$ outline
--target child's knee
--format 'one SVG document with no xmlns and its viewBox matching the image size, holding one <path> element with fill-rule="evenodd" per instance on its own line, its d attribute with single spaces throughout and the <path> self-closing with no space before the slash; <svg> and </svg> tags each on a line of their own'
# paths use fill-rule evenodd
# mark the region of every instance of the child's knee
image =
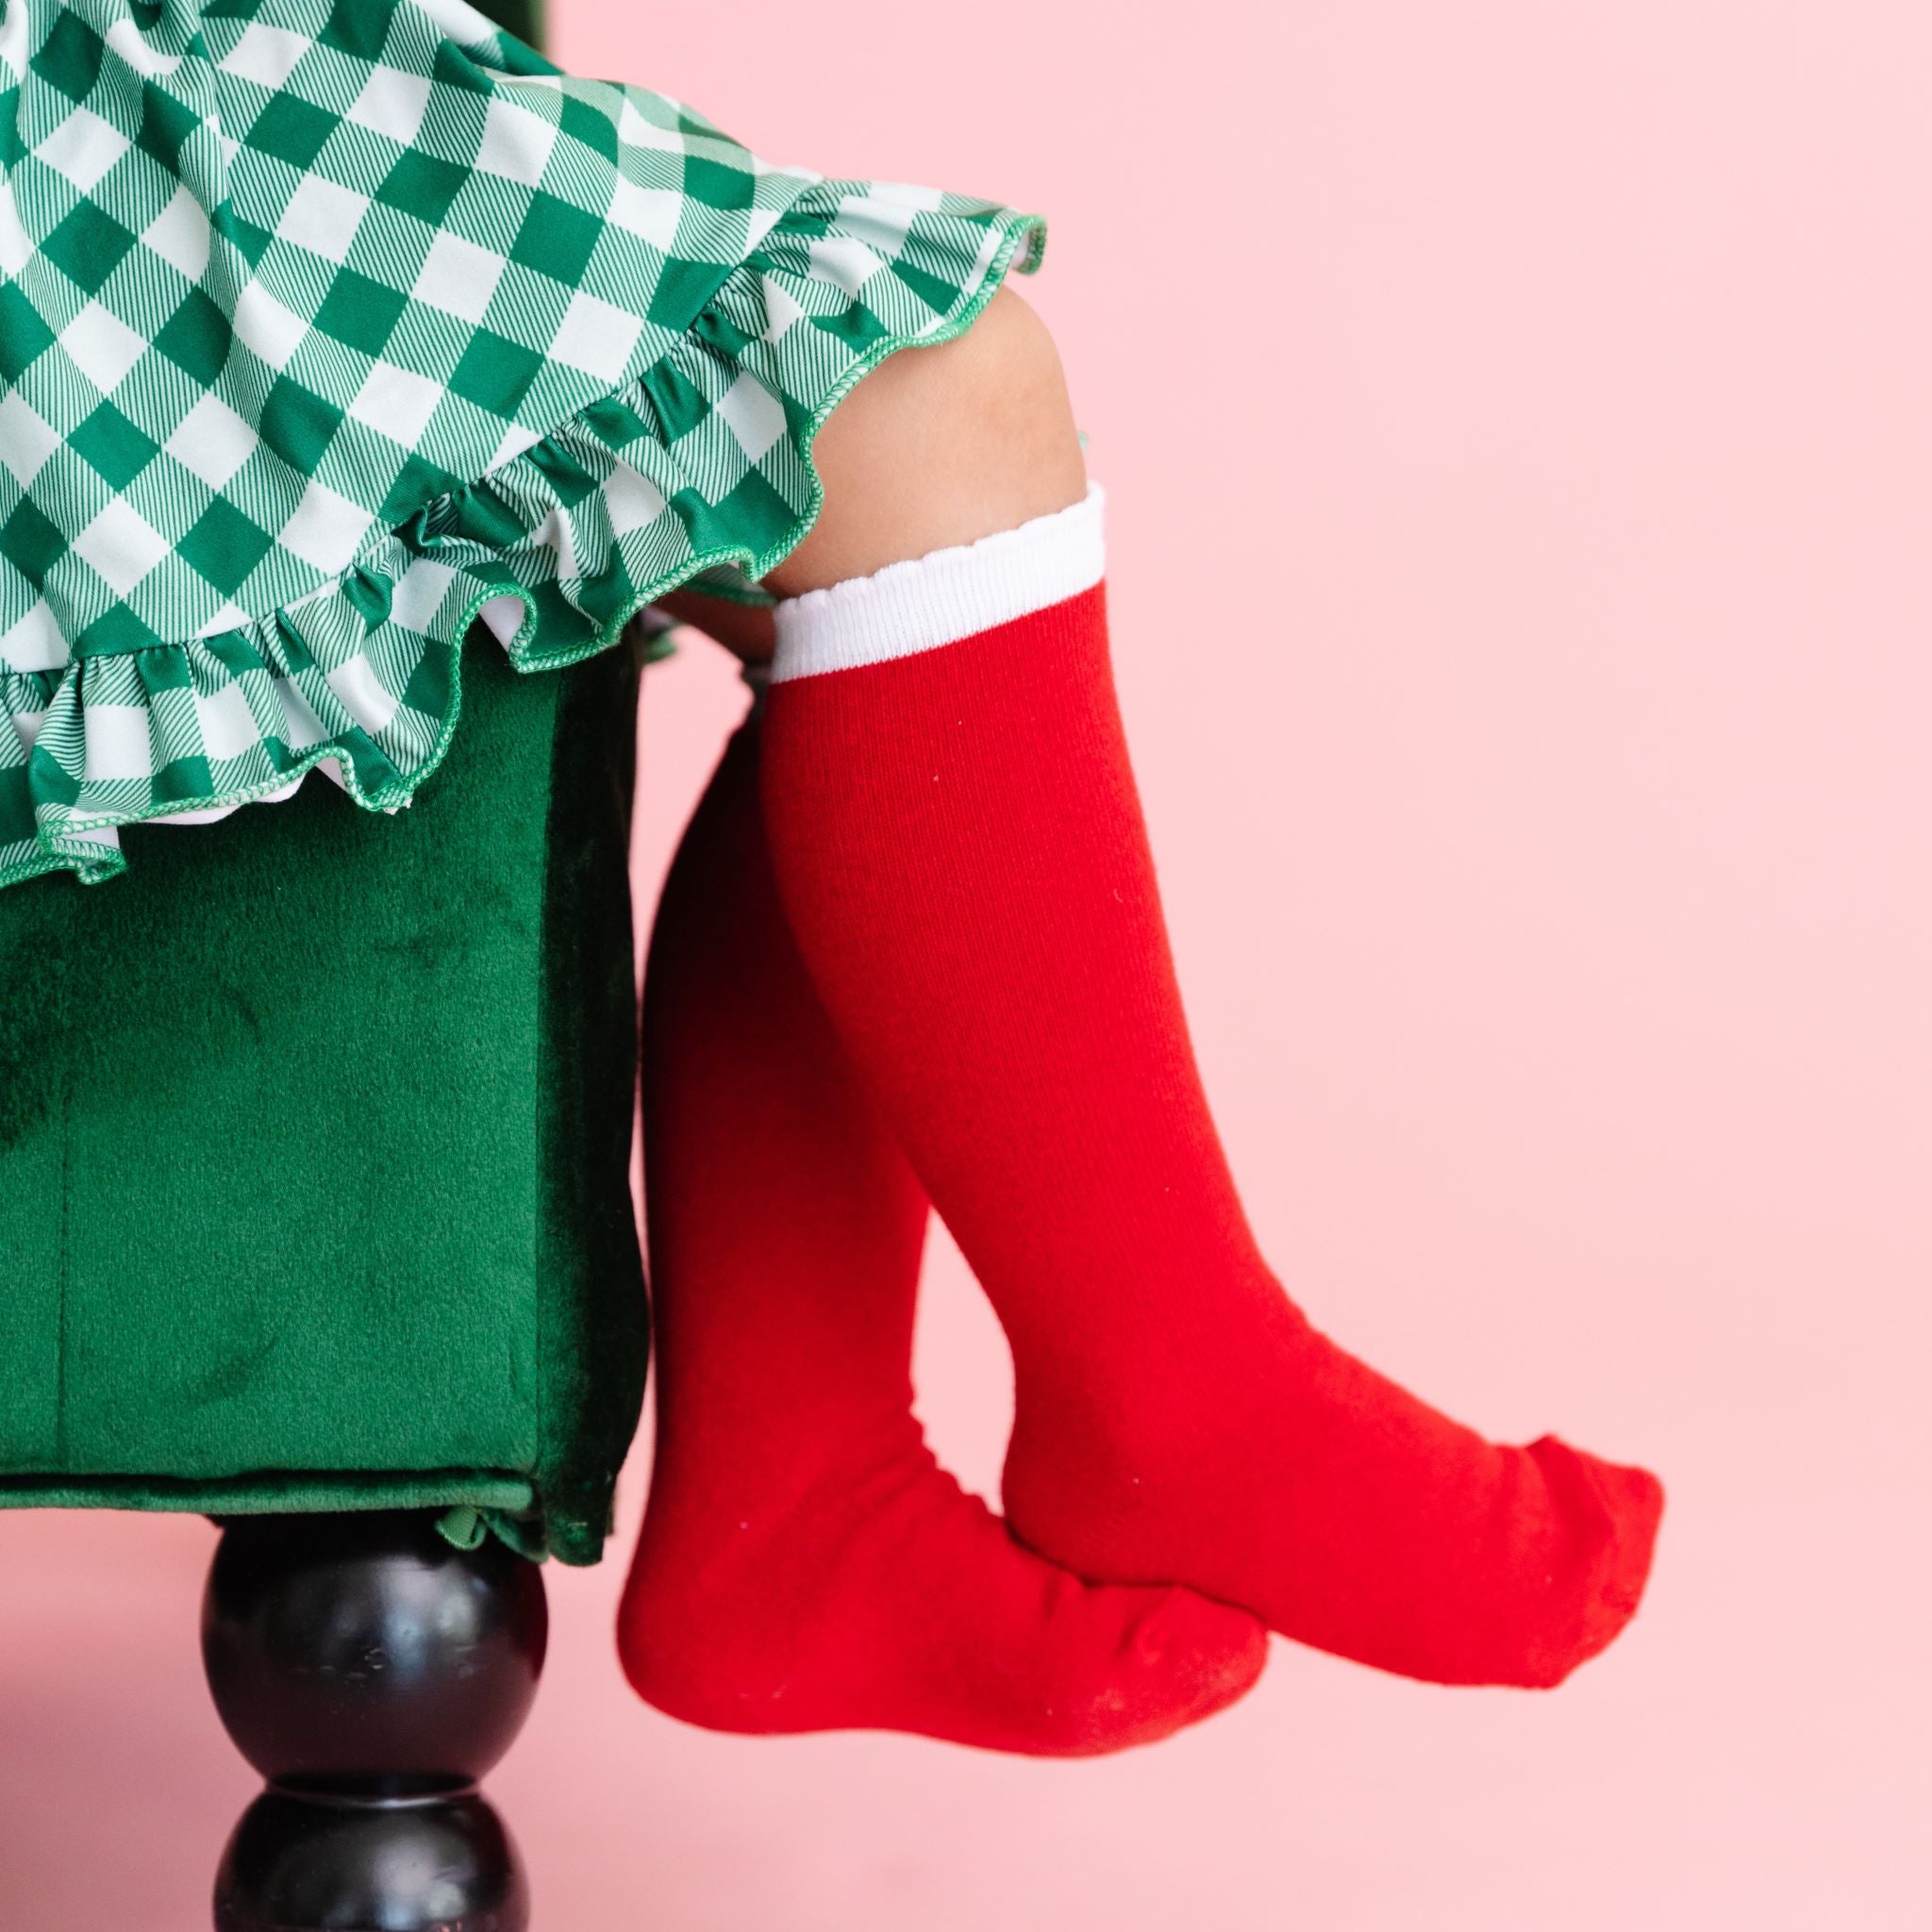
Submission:
<svg viewBox="0 0 1932 1932">
<path fill-rule="evenodd" d="M 1076 501 L 1085 491 L 1085 470 L 1058 349 L 1045 325 L 1019 297 L 1003 288 L 969 331 L 944 345 L 905 350 L 891 357 L 834 410 L 814 451 L 825 486 L 825 508 L 812 533 L 771 577 L 772 588 L 786 595 L 878 570 L 889 563 L 1003 530 Z"/>
</svg>

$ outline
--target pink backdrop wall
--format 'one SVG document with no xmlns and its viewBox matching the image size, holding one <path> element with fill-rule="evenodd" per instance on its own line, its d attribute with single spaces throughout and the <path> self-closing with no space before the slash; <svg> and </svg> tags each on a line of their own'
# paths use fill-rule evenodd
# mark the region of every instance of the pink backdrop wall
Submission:
<svg viewBox="0 0 1932 1932">
<path fill-rule="evenodd" d="M 731 8 L 558 0 L 563 58 L 687 95 L 774 158 L 956 186 L 1047 208 L 1056 237 L 1034 297 L 1059 332 L 1111 512 L 1121 675 L 1199 1043 L 1238 1170 L 1269 1250 L 1324 1326 L 1495 1434 L 1545 1428 L 1664 1471 L 1674 1498 L 1651 1605 L 1624 1642 L 1555 1698 L 1428 1690 L 1280 1646 L 1261 1690 L 1229 1718 L 1158 1751 L 1085 1768 L 1021 1764 L 885 1738 L 747 1742 L 678 1728 L 626 1698 L 607 1639 L 619 1570 L 554 1576 L 556 1658 L 538 1718 L 494 1787 L 526 1845 L 552 1932 L 959 1932 L 1082 1925 L 1524 1932 L 1916 1924 L 1927 1718 L 1924 1368 L 1932 1261 L 1932 674 L 1928 14 L 1911 4 L 1355 0 L 1345 8 L 1207 0 L 1162 19 L 1095 0 L 981 0 L 972 8 L 740 0 Z M 0 1518 L 0 1920 L 42 1928 L 199 1926 L 213 1852 L 249 1790 L 199 1691 L 192 1619 L 210 1533 L 197 1522 Z M 955 1257 L 937 1255 L 922 1340 L 921 1396 L 942 1452 L 981 1487 L 995 1477 L 1006 1395 L 1000 1343 Z M 653 881 L 740 698 L 728 666 L 698 646 L 648 680 L 641 877 Z"/>
</svg>

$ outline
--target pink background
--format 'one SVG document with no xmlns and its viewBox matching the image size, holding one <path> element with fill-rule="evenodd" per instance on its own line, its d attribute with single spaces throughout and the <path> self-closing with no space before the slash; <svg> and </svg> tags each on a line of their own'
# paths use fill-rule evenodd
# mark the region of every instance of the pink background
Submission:
<svg viewBox="0 0 1932 1932">
<path fill-rule="evenodd" d="M 1198 1040 L 1237 1167 L 1269 1251 L 1325 1327 L 1497 1435 L 1546 1428 L 1665 1472 L 1674 1498 L 1651 1604 L 1623 1644 L 1555 1698 L 1430 1690 L 1281 1646 L 1258 1692 L 1226 1719 L 1159 1750 L 1084 1768 L 1024 1764 L 886 1738 L 748 1742 L 681 1729 L 627 1698 L 607 1636 L 620 1569 L 553 1574 L 556 1657 L 537 1718 L 494 1786 L 529 1854 L 551 1932 L 958 1932 L 1067 1926 L 1624 1932 L 1634 1926 L 1890 1927 L 1918 1922 L 1926 1721 L 1925 1384 L 1932 1251 L 1932 784 L 1928 773 L 1932 402 L 1924 8 L 1718 0 L 1194 5 L 1163 20 L 1096 0 L 980 0 L 974 8 L 742 0 L 729 8 L 559 3 L 564 59 L 687 94 L 774 158 L 961 187 L 1049 209 L 1057 236 L 1034 297 L 1059 332 L 1111 512 L 1121 675 Z M 0 1518 L 0 1919 L 44 1932 L 198 1927 L 215 1850 L 251 1788 L 200 1691 L 192 1629 L 211 1532 L 194 1520 Z M 951 1254 L 935 1258 L 920 1362 L 923 1403 L 943 1453 L 982 1487 L 995 1477 L 1007 1391 L 997 1335 Z M 697 645 L 648 681 L 641 877 L 653 880 L 740 698 L 724 660 Z"/>
</svg>

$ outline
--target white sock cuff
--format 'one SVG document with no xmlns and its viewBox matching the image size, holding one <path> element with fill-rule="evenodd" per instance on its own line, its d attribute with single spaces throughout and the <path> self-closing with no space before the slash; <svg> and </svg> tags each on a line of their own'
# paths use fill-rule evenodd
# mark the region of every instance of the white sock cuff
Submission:
<svg viewBox="0 0 1932 1932">
<path fill-rule="evenodd" d="M 1092 588 L 1104 577 L 1103 490 L 1091 484 L 1082 502 L 967 545 L 940 549 L 915 560 L 892 563 L 877 573 L 779 602 L 774 612 L 777 641 L 771 675 L 773 683 L 868 665 L 937 648 L 1066 601 Z"/>
</svg>

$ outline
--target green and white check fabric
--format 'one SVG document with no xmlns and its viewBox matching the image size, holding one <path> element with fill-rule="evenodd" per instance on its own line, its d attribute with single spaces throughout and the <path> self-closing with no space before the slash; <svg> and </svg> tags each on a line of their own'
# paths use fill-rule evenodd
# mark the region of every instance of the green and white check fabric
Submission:
<svg viewBox="0 0 1932 1932">
<path fill-rule="evenodd" d="M 392 809 L 435 768 L 457 724 L 459 648 L 479 614 L 523 669 L 563 665 L 608 645 L 638 608 L 694 575 L 742 595 L 802 536 L 818 506 L 809 445 L 830 408 L 884 354 L 966 327 L 1008 268 L 1037 263 L 1039 221 L 984 201 L 770 167 L 666 95 L 565 75 L 458 0 L 219 0 L 208 6 L 0 0 L 0 885 L 60 866 L 92 881 L 122 869 L 117 827 L 142 819 L 200 815 L 282 792 L 324 760 L 361 804 Z"/>
</svg>

